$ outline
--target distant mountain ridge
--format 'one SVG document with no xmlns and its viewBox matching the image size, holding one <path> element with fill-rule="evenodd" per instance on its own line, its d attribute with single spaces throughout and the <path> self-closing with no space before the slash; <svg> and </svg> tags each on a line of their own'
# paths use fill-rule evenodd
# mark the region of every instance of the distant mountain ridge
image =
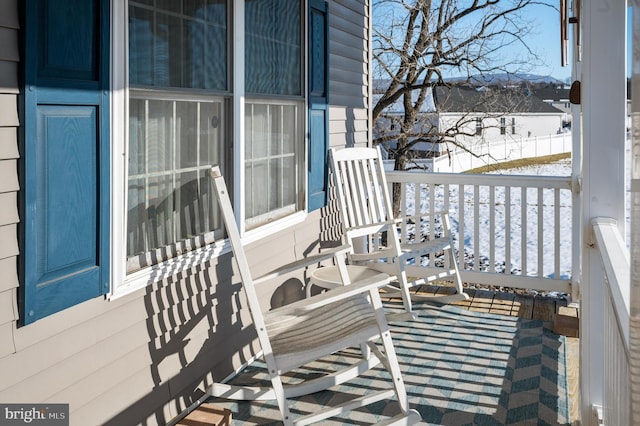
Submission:
<svg viewBox="0 0 640 426">
<path fill-rule="evenodd" d="M 449 82 L 464 82 L 468 81 L 474 84 L 482 85 L 491 84 L 503 84 L 507 83 L 518 84 L 522 82 L 539 83 L 544 83 L 565 84 L 566 82 L 552 76 L 547 76 L 529 73 L 494 73 L 496 74 L 480 75 L 474 75 L 468 78 L 464 77 L 452 77 L 445 80 Z"/>
<path fill-rule="evenodd" d="M 497 74 L 477 75 L 469 77 L 456 77 L 446 78 L 444 82 L 451 83 L 469 83 L 475 86 L 496 85 L 498 84 L 503 85 L 513 84 L 517 85 L 523 82 L 528 82 L 534 84 L 540 84 L 544 83 L 549 84 L 565 85 L 567 82 L 551 76 L 547 76 L 529 73 L 495 73 Z M 374 91 L 381 93 L 389 86 L 390 79 L 374 79 L 373 84 Z"/>
</svg>

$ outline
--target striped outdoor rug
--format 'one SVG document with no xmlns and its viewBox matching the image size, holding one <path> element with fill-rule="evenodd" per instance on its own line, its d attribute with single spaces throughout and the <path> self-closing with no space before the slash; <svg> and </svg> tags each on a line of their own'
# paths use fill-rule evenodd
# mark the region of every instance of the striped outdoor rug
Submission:
<svg viewBox="0 0 640 426">
<path fill-rule="evenodd" d="M 448 305 L 441 307 L 429 306 L 418 310 L 419 317 L 416 321 L 392 324 L 393 337 L 410 400 L 411 407 L 419 411 L 425 424 L 444 425 L 546 425 L 569 424 L 569 415 L 564 336 L 558 336 L 545 329 L 540 321 L 469 311 Z M 292 406 L 293 415 L 320 411 L 323 406 L 366 393 L 370 389 L 378 387 L 381 377 L 387 377 L 385 372 L 375 369 L 346 385 L 300 398 Z M 217 399 L 210 399 L 215 405 L 228 408 L 233 412 L 233 425 L 279 424 L 280 415 L 275 402 L 234 402 Z M 380 403 L 354 411 L 332 421 L 324 421 L 327 425 L 350 424 L 371 424 L 399 412 L 396 401 Z M 327 365 L 344 362 L 348 357 L 359 357 L 359 350 L 341 352 L 296 372 L 296 376 L 313 375 L 325 371 Z M 263 363 L 255 362 L 231 382 L 235 384 L 261 384 L 267 378 Z"/>
</svg>

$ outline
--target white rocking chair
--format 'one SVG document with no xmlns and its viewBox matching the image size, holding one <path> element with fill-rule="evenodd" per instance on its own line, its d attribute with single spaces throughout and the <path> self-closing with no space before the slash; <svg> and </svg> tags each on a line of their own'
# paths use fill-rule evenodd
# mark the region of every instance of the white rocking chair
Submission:
<svg viewBox="0 0 640 426">
<path fill-rule="evenodd" d="M 442 237 L 420 242 L 418 224 L 416 224 L 416 242 L 401 242 L 398 235 L 398 229 L 401 219 L 394 219 L 382 158 L 378 148 L 358 148 L 330 149 L 331 170 L 340 208 L 344 231 L 350 244 L 358 249 L 357 240 L 365 240 L 359 253 L 350 255 L 353 264 L 362 265 L 395 276 L 406 311 L 412 312 L 412 301 L 423 301 L 445 303 L 468 299 L 468 295 L 464 293 L 457 263 L 453 250 L 453 243 L 447 212 L 440 212 L 444 233 Z M 409 288 L 439 279 L 453 279 L 456 293 L 444 296 L 429 296 L 410 293 Z M 421 257 L 428 254 L 433 255 L 442 252 L 448 255 L 448 268 L 420 265 Z M 382 239 L 386 233 L 386 242 Z"/>
<path fill-rule="evenodd" d="M 396 397 L 402 412 L 395 417 L 386 419 L 382 424 L 410 425 L 420 421 L 420 415 L 414 410 L 410 410 L 404 384 L 379 295 L 378 288 L 389 282 L 389 275 L 382 273 L 370 274 L 368 278 L 348 284 L 267 312 L 263 312 L 255 289 L 256 285 L 321 261 L 334 259 L 342 271 L 346 270 L 344 259 L 351 247 L 343 246 L 335 250 L 306 258 L 280 268 L 259 278 L 252 277 L 240 238 L 224 180 L 218 168 L 214 167 L 211 172 L 225 225 L 247 298 L 248 304 L 270 378 L 272 386 L 267 388 L 238 386 L 216 383 L 207 390 L 208 395 L 237 400 L 276 400 L 285 425 L 301 425 L 313 423 L 371 403 Z M 318 413 L 292 417 L 287 399 L 320 391 L 354 378 L 380 363 L 385 366 L 391 377 L 389 387 L 354 399 L 335 407 L 327 407 Z M 281 375 L 310 362 L 344 349 L 358 346 L 362 348 L 363 356 L 357 363 L 327 375 L 292 385 L 283 384 Z M 382 351 L 375 343 L 382 342 Z"/>
</svg>

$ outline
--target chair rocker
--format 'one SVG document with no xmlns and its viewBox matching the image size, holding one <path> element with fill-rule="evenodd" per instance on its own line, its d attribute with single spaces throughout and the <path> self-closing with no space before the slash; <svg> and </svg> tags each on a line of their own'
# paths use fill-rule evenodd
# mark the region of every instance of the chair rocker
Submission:
<svg viewBox="0 0 640 426">
<path fill-rule="evenodd" d="M 352 247 L 345 245 L 331 251 L 308 257 L 279 268 L 259 278 L 252 277 L 242 244 L 225 183 L 218 167 L 214 167 L 211 172 L 222 215 L 238 269 L 271 382 L 271 387 L 249 387 L 215 383 L 206 390 L 209 395 L 234 400 L 276 400 L 285 425 L 301 425 L 310 424 L 379 401 L 396 397 L 400 408 L 400 414 L 379 424 L 411 425 L 420 421 L 420 415 L 414 410 L 409 409 L 408 399 L 383 309 L 378 289 L 389 282 L 389 275 L 375 272 L 366 279 L 354 282 L 284 306 L 264 312 L 260 305 L 255 286 L 322 261 L 333 259 L 341 270 L 346 270 L 344 259 Z M 337 406 L 326 407 L 318 413 L 292 416 L 287 399 L 323 390 L 355 378 L 380 363 L 384 366 L 390 376 L 390 387 L 358 397 Z M 296 368 L 349 347 L 361 347 L 363 355 L 356 363 L 329 374 L 293 384 L 283 383 L 282 375 Z M 381 341 L 382 349 L 375 343 Z"/>
<path fill-rule="evenodd" d="M 396 220 L 393 216 L 393 209 L 390 198 L 382 158 L 378 148 L 359 148 L 330 149 L 330 162 L 333 182 L 335 186 L 343 224 L 343 230 L 350 244 L 359 251 L 350 255 L 352 263 L 385 272 L 395 277 L 396 292 L 388 296 L 401 296 L 407 313 L 412 311 L 412 302 L 422 301 L 444 303 L 468 299 L 468 295 L 464 293 L 457 263 L 453 249 L 453 242 L 447 212 L 439 212 L 444 230 L 443 236 L 421 242 L 400 242 L 398 228 L 403 219 Z M 455 286 L 455 294 L 443 296 L 428 296 L 409 292 L 410 288 L 436 280 L 451 279 Z M 443 251 L 448 257 L 448 268 L 421 265 L 421 257 L 427 255 L 434 256 Z M 419 241 L 419 234 L 415 239 Z"/>
</svg>

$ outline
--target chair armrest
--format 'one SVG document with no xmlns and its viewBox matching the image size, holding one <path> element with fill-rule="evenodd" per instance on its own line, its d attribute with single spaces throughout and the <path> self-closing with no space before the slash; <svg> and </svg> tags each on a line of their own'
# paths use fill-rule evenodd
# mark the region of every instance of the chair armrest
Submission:
<svg viewBox="0 0 640 426">
<path fill-rule="evenodd" d="M 385 273 L 380 273 L 371 277 L 347 285 L 334 288 L 309 298 L 300 300 L 284 306 L 277 308 L 266 313 L 265 317 L 288 315 L 299 315 L 326 305 L 344 300 L 359 294 L 366 293 L 372 290 L 376 290 L 381 287 L 386 285 L 391 281 L 391 277 Z"/>
<path fill-rule="evenodd" d="M 446 210 L 435 210 L 431 212 L 430 211 L 424 212 L 419 212 L 416 214 L 412 215 L 408 215 L 404 218 L 399 218 L 395 220 L 399 223 L 400 223 L 407 220 L 413 220 L 416 216 L 423 217 L 429 217 L 439 215 L 444 216 L 448 216 L 450 211 Z"/>
<path fill-rule="evenodd" d="M 308 256 L 277 268 L 253 280 L 255 285 L 269 280 L 277 278 L 291 272 L 302 269 L 315 264 L 341 256 L 346 256 L 352 249 L 350 245 L 346 244 L 340 246 L 322 251 L 322 252 Z"/>
<path fill-rule="evenodd" d="M 403 256 L 406 258 L 410 258 L 424 254 L 438 252 L 451 247 L 451 242 L 449 238 L 444 237 L 442 238 L 437 238 L 433 240 L 429 240 L 424 242 L 414 243 L 401 243 L 401 248 L 403 252 Z"/>
<path fill-rule="evenodd" d="M 348 232 L 366 231 L 366 234 L 371 234 L 386 231 L 393 228 L 393 227 L 398 225 L 403 221 L 400 219 L 387 220 L 389 221 L 380 222 L 372 224 L 368 224 L 350 227 Z"/>
<path fill-rule="evenodd" d="M 363 253 L 351 253 L 350 258 L 352 262 L 362 262 L 371 260 L 375 260 L 395 257 L 394 250 L 387 248 L 371 252 Z"/>
</svg>

